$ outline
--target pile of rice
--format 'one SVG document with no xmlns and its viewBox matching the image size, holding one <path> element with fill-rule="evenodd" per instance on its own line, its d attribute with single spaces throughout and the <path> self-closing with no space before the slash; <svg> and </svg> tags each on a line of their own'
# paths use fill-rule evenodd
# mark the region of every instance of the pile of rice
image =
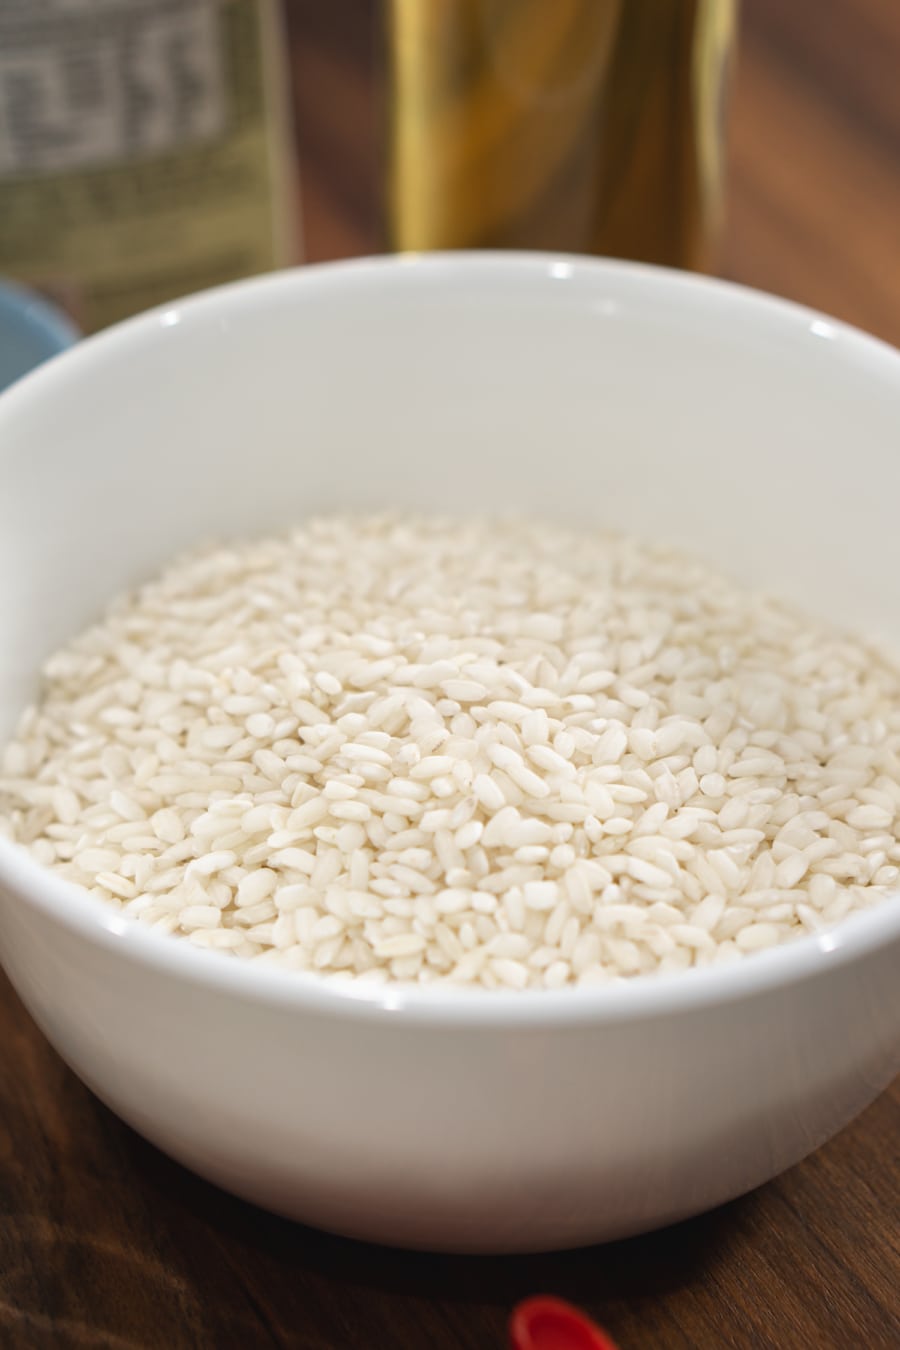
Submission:
<svg viewBox="0 0 900 1350">
<path fill-rule="evenodd" d="M 725 962 L 831 925 L 896 888 L 900 855 L 900 668 L 883 655 L 659 545 L 530 522 L 339 516 L 313 520 L 290 535 L 209 550 L 172 566 L 47 662 L 40 699 L 26 714 L 0 765 L 0 828 L 43 863 L 150 926 L 219 952 L 321 974 L 513 989 L 558 987 Z"/>
</svg>

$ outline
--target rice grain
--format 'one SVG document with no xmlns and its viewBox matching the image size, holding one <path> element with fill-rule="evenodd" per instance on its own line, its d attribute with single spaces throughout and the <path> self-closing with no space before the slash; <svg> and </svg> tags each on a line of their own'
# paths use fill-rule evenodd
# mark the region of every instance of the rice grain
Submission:
<svg viewBox="0 0 900 1350">
<path fill-rule="evenodd" d="M 554 988 L 727 962 L 831 925 L 895 891 L 900 874 L 900 668 L 890 657 L 655 543 L 525 522 L 341 516 L 312 520 L 289 535 L 200 551 L 113 605 L 104 619 L 46 662 L 40 697 L 0 759 L 0 830 L 54 870 L 149 925 L 206 949 L 303 971 L 512 989 Z"/>
</svg>

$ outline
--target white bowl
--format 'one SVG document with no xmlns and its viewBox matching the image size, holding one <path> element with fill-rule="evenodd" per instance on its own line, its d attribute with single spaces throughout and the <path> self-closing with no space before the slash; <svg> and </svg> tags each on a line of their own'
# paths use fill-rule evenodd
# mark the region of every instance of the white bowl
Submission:
<svg viewBox="0 0 900 1350">
<path fill-rule="evenodd" d="M 536 255 L 439 255 L 313 268 L 243 283 L 143 316 L 84 343 L 0 397 L 0 740 L 30 695 L 41 658 L 98 613 L 105 600 L 204 535 L 274 530 L 312 511 L 383 506 L 485 510 L 510 506 L 669 536 L 826 614 L 900 640 L 900 563 L 896 519 L 900 470 L 900 354 L 831 320 L 733 286 L 643 267 Z M 360 988 L 256 968 L 147 931 L 0 843 L 0 947 L 5 968 L 32 1015 L 73 1069 L 115 1111 L 174 1158 L 239 1195 L 330 1230 L 391 1243 L 469 1251 L 546 1249 L 623 1236 L 689 1216 L 764 1182 L 817 1147 L 871 1101 L 900 1067 L 900 900 L 742 964 L 582 991 L 495 993 Z"/>
</svg>

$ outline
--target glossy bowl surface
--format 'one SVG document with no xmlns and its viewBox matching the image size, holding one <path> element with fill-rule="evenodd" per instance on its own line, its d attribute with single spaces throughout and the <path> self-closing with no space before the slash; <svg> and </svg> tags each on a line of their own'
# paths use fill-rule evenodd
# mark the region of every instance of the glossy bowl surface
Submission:
<svg viewBox="0 0 900 1350">
<path fill-rule="evenodd" d="M 276 530 L 311 512 L 391 507 L 485 512 L 510 508 L 667 536 L 836 620 L 900 643 L 900 554 L 895 523 L 900 474 L 900 355 L 877 341 L 814 313 L 731 285 L 635 265 L 545 255 L 469 254 L 397 258 L 309 268 L 236 284 L 142 316 L 86 341 L 0 398 L 0 741 L 32 694 L 40 660 L 99 613 L 105 601 L 202 538 Z M 498 994 L 342 984 L 253 967 L 150 932 L 47 872 L 0 839 L 0 957 L 28 1009 L 67 1062 L 108 1105 L 169 1154 L 226 1188 L 285 1214 L 356 1237 L 456 1251 L 539 1250 L 622 1236 L 686 1217 L 761 1184 L 818 1146 L 870 1102 L 900 1068 L 900 898 L 846 922 L 832 933 L 757 955 L 734 967 L 639 979 L 610 989 Z"/>
</svg>

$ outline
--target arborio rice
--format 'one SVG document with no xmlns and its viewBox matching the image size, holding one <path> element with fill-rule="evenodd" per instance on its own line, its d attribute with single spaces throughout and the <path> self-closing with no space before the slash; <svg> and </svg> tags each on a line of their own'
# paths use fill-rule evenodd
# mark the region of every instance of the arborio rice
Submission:
<svg viewBox="0 0 900 1350">
<path fill-rule="evenodd" d="M 527 522 L 338 517 L 313 521 L 288 536 L 211 550 L 175 564 L 47 662 L 39 704 L 27 712 L 0 768 L 0 827 L 46 865 L 157 929 L 236 956 L 324 974 L 516 989 L 561 986 L 725 962 L 830 925 L 883 897 L 898 880 L 900 791 L 900 668 L 876 652 L 657 544 Z"/>
</svg>

